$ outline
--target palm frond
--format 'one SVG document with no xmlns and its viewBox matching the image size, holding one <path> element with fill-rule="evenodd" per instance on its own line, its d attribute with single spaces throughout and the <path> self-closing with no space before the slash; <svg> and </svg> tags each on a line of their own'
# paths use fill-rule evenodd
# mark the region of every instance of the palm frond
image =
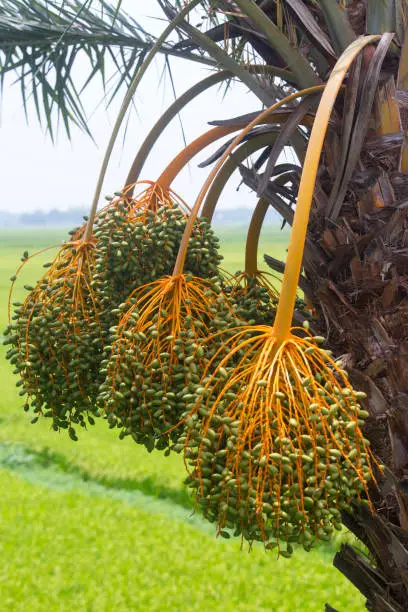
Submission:
<svg viewBox="0 0 408 612">
<path fill-rule="evenodd" d="M 81 99 L 84 90 L 95 77 L 99 76 L 106 93 L 107 73 L 110 67 L 117 75 L 116 82 L 110 85 L 109 102 L 113 99 L 122 85 L 129 84 L 156 41 L 155 37 L 144 29 L 140 24 L 121 9 L 120 3 L 115 6 L 103 0 L 94 3 L 87 0 L 80 4 L 72 0 L 60 2 L 45 0 L 4 0 L 0 6 L 0 88 L 4 89 L 5 77 L 7 73 L 13 74 L 20 85 L 24 107 L 27 114 L 29 100 L 33 102 L 40 121 L 44 121 L 52 137 L 56 119 L 62 119 L 69 137 L 72 122 L 89 133 L 86 115 Z M 168 43 L 162 46 L 161 52 L 167 56 L 175 56 L 210 65 L 215 62 L 199 52 L 173 49 L 174 44 Z M 76 68 L 79 58 L 88 58 L 88 70 L 82 82 L 78 82 Z"/>
</svg>

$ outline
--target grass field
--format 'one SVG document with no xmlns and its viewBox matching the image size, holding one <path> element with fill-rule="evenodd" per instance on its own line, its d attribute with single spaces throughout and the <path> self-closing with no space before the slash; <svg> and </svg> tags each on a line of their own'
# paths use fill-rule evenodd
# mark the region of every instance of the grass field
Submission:
<svg viewBox="0 0 408 612">
<path fill-rule="evenodd" d="M 129 440 L 119 441 L 116 432 L 108 429 L 103 421 L 81 434 L 78 443 L 71 442 L 66 435 L 50 431 L 49 423 L 29 424 L 30 417 L 22 411 L 14 379 L 4 357 L 5 347 L 0 347 L 0 486 L 2 491 L 0 509 L 0 611 L 53 611 L 170 610 L 308 612 L 323 611 L 325 601 L 344 612 L 357 612 L 363 609 L 363 600 L 356 591 L 330 564 L 336 546 L 330 545 L 308 554 L 300 550 L 289 560 L 281 559 L 257 546 L 250 554 L 246 548 L 241 551 L 239 542 L 216 539 L 213 528 L 193 513 L 192 503 L 183 485 L 184 469 L 180 456 L 165 457 L 156 451 L 150 455 Z M 7 318 L 7 296 L 9 281 L 24 250 L 32 251 L 57 242 L 65 236 L 63 231 L 16 231 L 0 232 L 0 329 L 4 328 Z M 222 241 L 226 268 L 232 272 L 243 267 L 242 230 L 219 231 Z M 271 228 L 263 238 L 261 250 L 284 259 L 287 235 Z M 41 270 L 41 261 L 51 259 L 47 252 L 28 265 L 16 288 L 16 299 L 24 294 L 23 283 L 35 281 Z"/>
</svg>

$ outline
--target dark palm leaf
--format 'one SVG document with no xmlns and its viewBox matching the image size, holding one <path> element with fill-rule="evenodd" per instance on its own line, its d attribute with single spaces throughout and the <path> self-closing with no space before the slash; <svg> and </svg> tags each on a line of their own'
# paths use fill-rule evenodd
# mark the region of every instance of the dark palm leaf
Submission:
<svg viewBox="0 0 408 612">
<path fill-rule="evenodd" d="M 79 96 L 97 74 L 101 77 L 104 88 L 106 83 L 106 73 L 110 66 L 114 66 L 116 81 L 111 87 L 109 103 L 123 84 L 129 83 L 155 42 L 155 38 L 147 32 L 131 17 L 121 10 L 120 3 L 114 6 L 100 0 L 96 4 L 87 0 L 80 4 L 73 0 L 67 0 L 63 2 L 22 0 L 3 0 L 0 5 L 0 85 L 3 89 L 5 74 L 12 73 L 20 84 L 24 106 L 27 112 L 27 103 L 30 98 L 34 102 L 39 120 L 44 119 L 52 137 L 54 119 L 61 116 L 69 136 L 70 124 L 74 123 L 88 132 L 86 115 Z M 213 61 L 201 54 L 185 50 L 174 50 L 170 43 L 163 46 L 162 54 L 177 56 L 212 65 Z M 88 58 L 88 71 L 82 83 L 72 80 L 79 57 Z"/>
</svg>

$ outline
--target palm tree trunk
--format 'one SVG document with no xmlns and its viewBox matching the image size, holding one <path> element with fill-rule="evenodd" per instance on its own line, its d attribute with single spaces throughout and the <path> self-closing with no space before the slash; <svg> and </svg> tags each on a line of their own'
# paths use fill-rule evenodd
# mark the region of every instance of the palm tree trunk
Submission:
<svg viewBox="0 0 408 612">
<path fill-rule="evenodd" d="M 379 180 L 389 185 L 393 200 L 386 206 L 370 206 L 369 186 L 359 192 L 350 190 L 340 216 L 332 226 L 322 230 L 321 217 L 316 211 L 310 222 L 311 241 L 320 246 L 326 257 L 325 265 L 320 266 L 318 275 L 307 277 L 314 290 L 313 304 L 319 313 L 320 332 L 326 336 L 331 347 L 347 368 L 354 385 L 367 393 L 366 408 L 369 412 L 365 433 L 375 453 L 385 465 L 384 477 L 379 479 L 378 487 L 372 486 L 372 497 L 376 511 L 374 515 L 362 507 L 356 508 L 353 516 L 344 514 L 343 523 L 368 547 L 368 559 L 347 545 L 343 545 L 333 563 L 361 592 L 367 599 L 366 607 L 373 612 L 401 612 L 408 610 L 408 322 L 408 207 L 398 191 L 407 181 L 407 175 L 396 172 L 391 153 L 388 157 L 389 169 L 385 168 L 376 155 L 370 170 L 379 170 Z"/>
</svg>

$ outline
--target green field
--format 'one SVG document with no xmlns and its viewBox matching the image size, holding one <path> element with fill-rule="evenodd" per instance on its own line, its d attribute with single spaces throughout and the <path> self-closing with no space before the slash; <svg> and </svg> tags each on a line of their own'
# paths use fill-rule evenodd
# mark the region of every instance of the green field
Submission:
<svg viewBox="0 0 408 612">
<path fill-rule="evenodd" d="M 289 561 L 259 548 L 240 550 L 240 542 L 217 539 L 212 526 L 205 523 L 196 515 L 187 491 L 183 486 L 184 467 L 179 456 L 165 457 L 158 452 L 150 454 L 127 439 L 123 441 L 101 421 L 81 434 L 78 443 L 71 442 L 65 433 L 52 433 L 48 422 L 29 423 L 31 417 L 24 414 L 9 364 L 4 360 L 5 347 L 0 346 L 0 485 L 2 493 L 0 516 L 0 610 L 15 611 L 53 611 L 170 610 L 308 612 L 323 611 L 325 601 L 345 612 L 359 612 L 365 604 L 357 592 L 330 564 L 336 548 L 334 544 L 308 554 L 298 550 Z M 10 231 L 0 231 L 0 329 L 6 325 L 9 281 L 24 250 L 32 251 L 57 242 L 65 236 L 63 231 Z M 224 267 L 232 271 L 242 269 L 244 260 L 242 241 L 244 231 L 223 229 L 220 233 L 225 257 Z M 284 259 L 288 234 L 272 228 L 263 235 L 261 250 Z M 47 252 L 32 261 L 19 280 L 15 298 L 24 296 L 23 282 L 33 283 L 41 270 L 41 261 L 51 259 Z"/>
</svg>

